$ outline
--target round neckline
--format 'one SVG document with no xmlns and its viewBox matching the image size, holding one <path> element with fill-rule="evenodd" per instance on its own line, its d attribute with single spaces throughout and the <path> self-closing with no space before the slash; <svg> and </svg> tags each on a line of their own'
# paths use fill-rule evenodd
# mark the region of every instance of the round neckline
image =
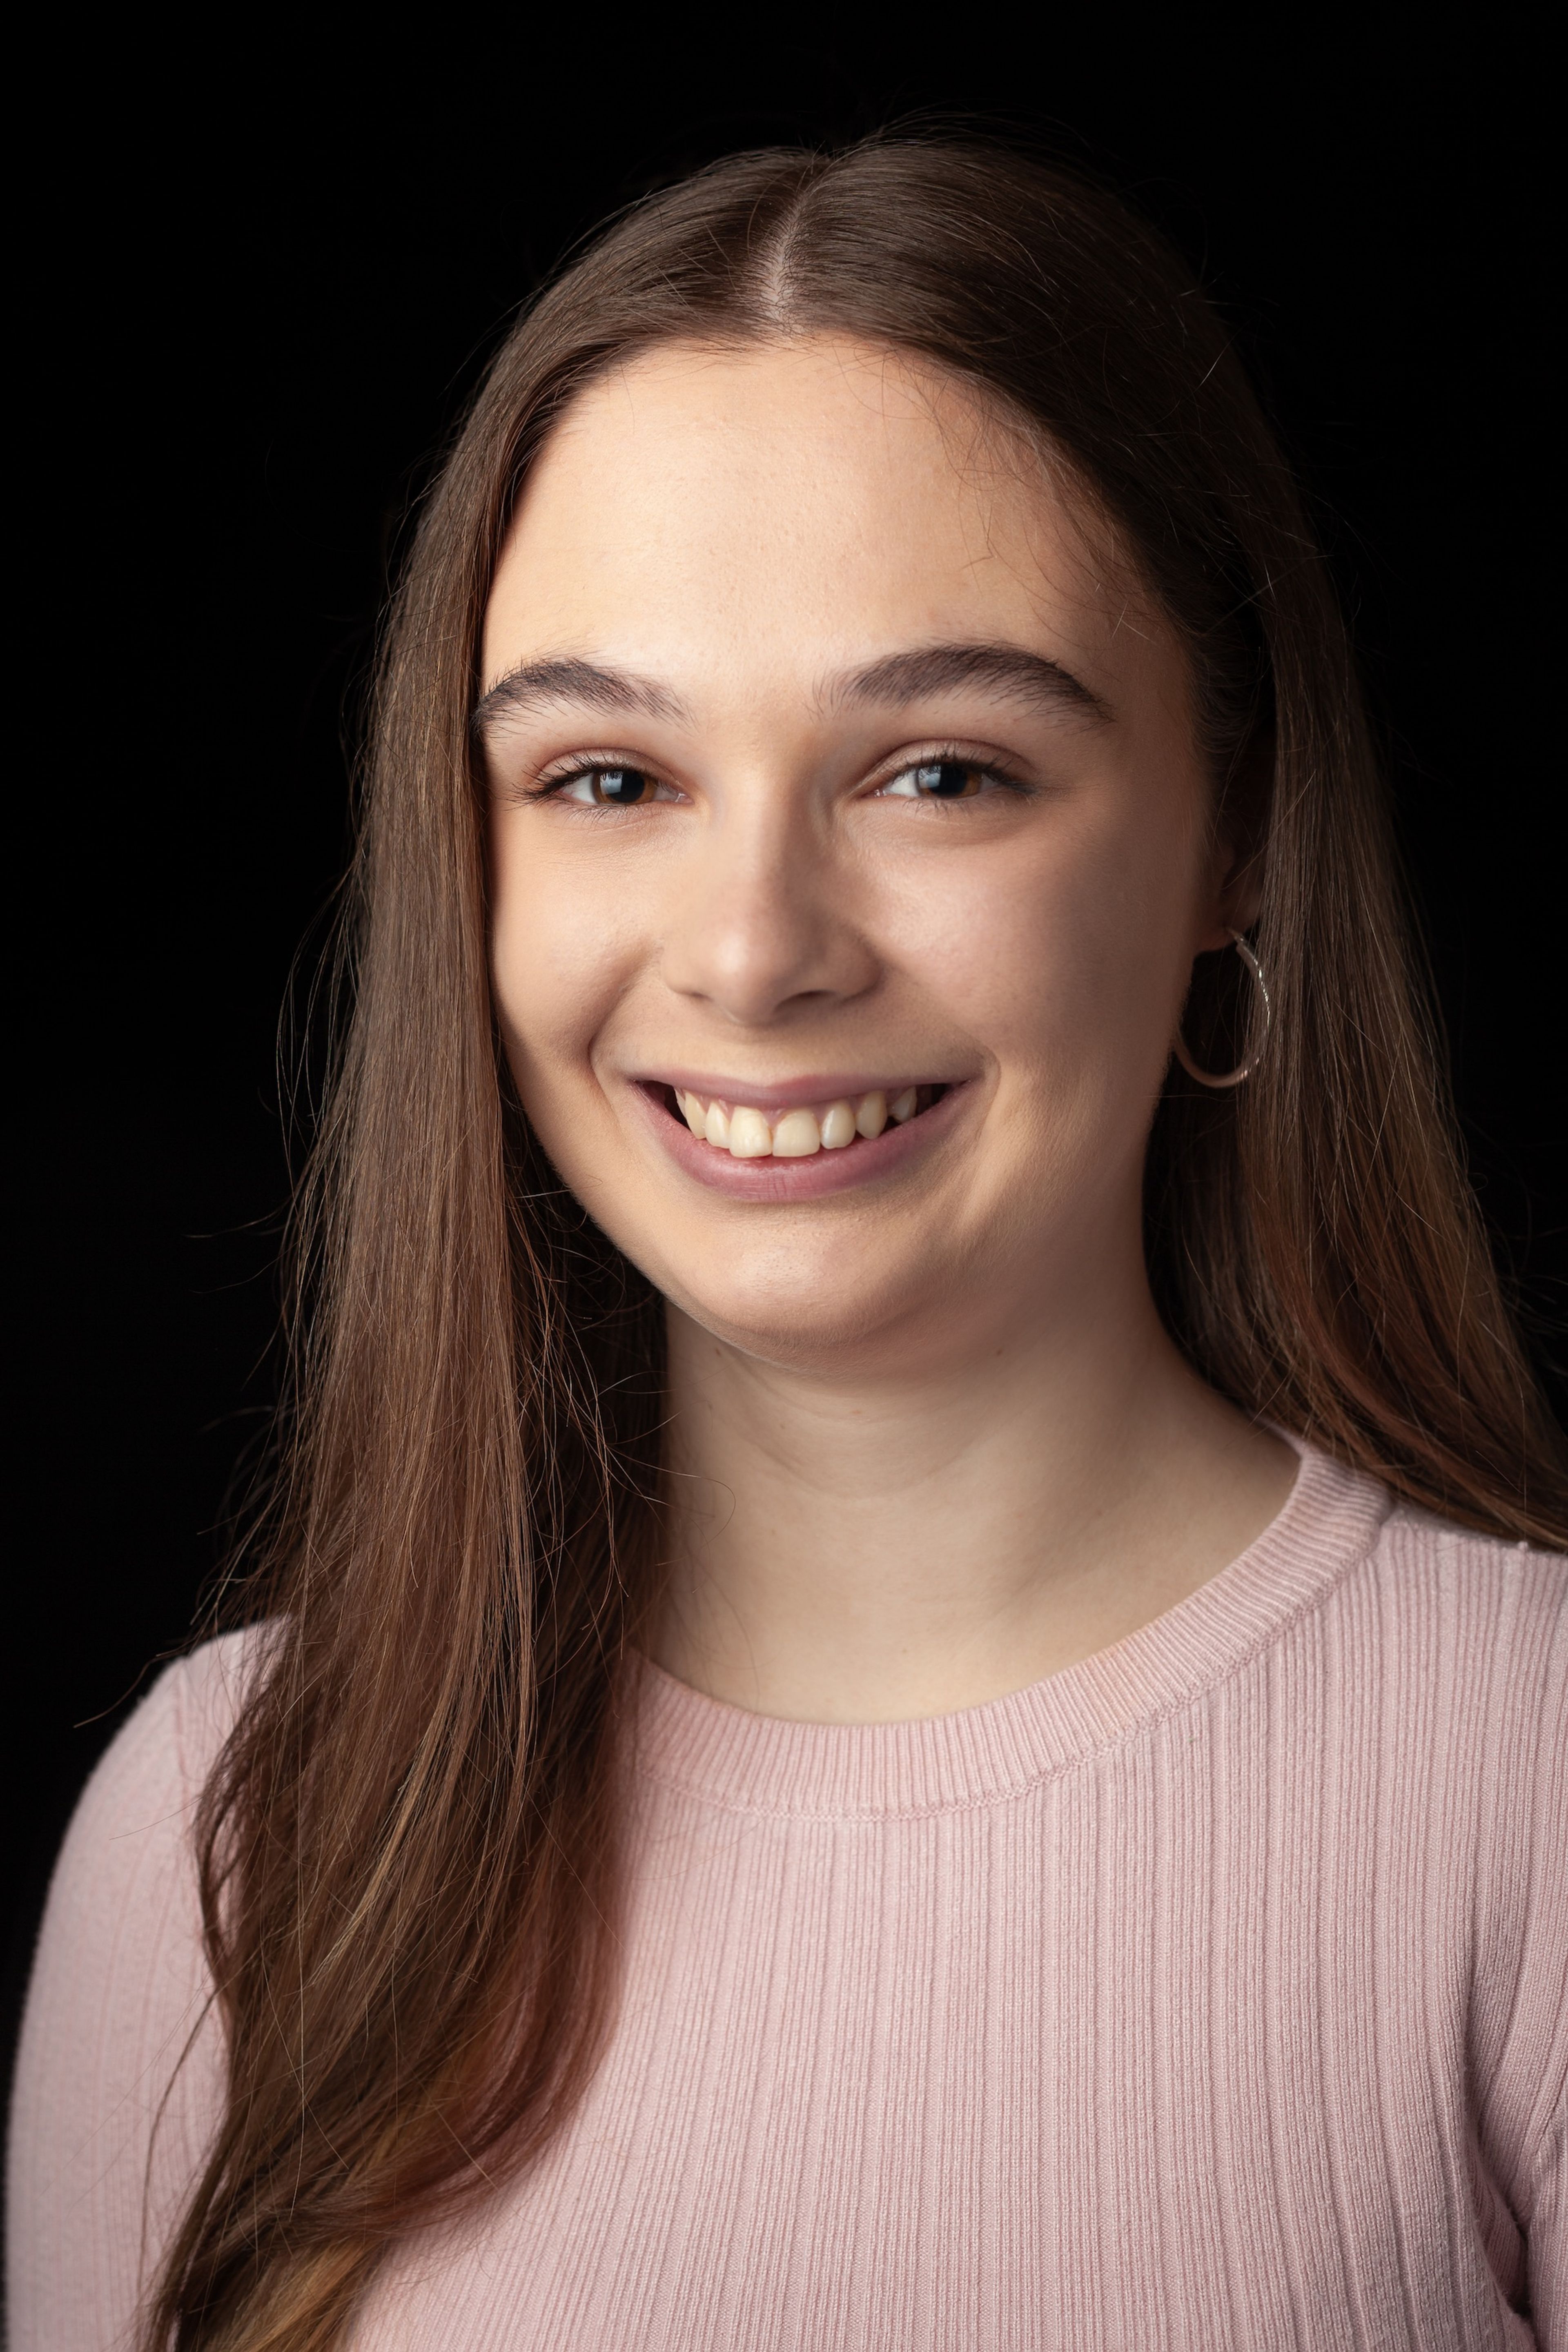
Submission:
<svg viewBox="0 0 1568 2352">
<path fill-rule="evenodd" d="M 639 1655 L 633 1765 L 639 1776 L 729 1811 L 845 1819 L 920 1814 L 996 1803 L 1077 1764 L 1186 1704 L 1236 1671 L 1321 1599 L 1371 1550 L 1393 1504 L 1388 1491 L 1282 1430 L 1301 1463 L 1283 1507 L 1243 1553 L 1184 1600 L 1116 1643 L 1020 1690 L 955 1713 L 849 1726 L 763 1716 L 704 1694 Z"/>
</svg>

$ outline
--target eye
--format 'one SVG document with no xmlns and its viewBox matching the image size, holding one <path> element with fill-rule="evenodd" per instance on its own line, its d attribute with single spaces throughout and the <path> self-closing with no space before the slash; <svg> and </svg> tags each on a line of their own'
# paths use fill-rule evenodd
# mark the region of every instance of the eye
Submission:
<svg viewBox="0 0 1568 2352">
<path fill-rule="evenodd" d="M 900 772 L 879 788 L 879 795 L 948 801 L 978 796 L 989 780 L 987 772 L 973 762 L 952 759 L 921 761 Z"/>
<path fill-rule="evenodd" d="M 647 772 L 626 765 L 608 765 L 583 770 L 563 781 L 555 789 L 555 796 L 584 805 L 605 807 L 632 807 L 653 802 L 662 792 L 669 798 L 668 787 L 661 787 L 658 780 Z"/>
</svg>

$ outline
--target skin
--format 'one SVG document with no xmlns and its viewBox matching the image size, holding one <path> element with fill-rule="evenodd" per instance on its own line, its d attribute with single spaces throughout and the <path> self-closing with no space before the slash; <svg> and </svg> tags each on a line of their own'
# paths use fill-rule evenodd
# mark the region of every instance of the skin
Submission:
<svg viewBox="0 0 1568 2352">
<path fill-rule="evenodd" d="M 493 982 L 508 1052 L 530 1117 L 563 1181 L 668 1301 L 670 1570 L 651 1652 L 673 1674 L 738 1706 L 802 1720 L 883 1721 L 973 1706 L 1060 1671 L 1178 1604 L 1253 1541 L 1288 1496 L 1295 1457 L 1199 1381 L 1162 1330 L 1143 1269 L 1139 1193 L 1145 1145 L 1195 954 L 1224 946 L 1252 912 L 1233 852 L 1215 835 L 1184 655 L 1073 487 L 941 374 L 858 343 L 809 340 L 731 351 L 668 347 L 618 369 L 569 408 L 535 466 L 499 567 L 483 632 L 486 689 L 542 660 L 590 663 L 657 688 L 640 709 L 599 709 L 569 681 L 548 698 L 482 706 L 489 769 Z M 702 1153 L 649 1095 L 663 1078 L 766 1105 L 808 1094 L 824 1076 L 952 1087 L 874 1176 L 813 1196 L 769 1176 L 733 1197 L 690 1172 Z M 844 693 L 844 678 L 888 657 L 948 646 L 1016 648 L 1060 667 L 1083 691 L 1042 694 L 990 676 L 922 682 L 915 698 Z M 911 797 L 913 762 L 967 762 L 964 798 Z M 594 766 L 648 776 L 642 805 L 592 805 Z"/>
</svg>

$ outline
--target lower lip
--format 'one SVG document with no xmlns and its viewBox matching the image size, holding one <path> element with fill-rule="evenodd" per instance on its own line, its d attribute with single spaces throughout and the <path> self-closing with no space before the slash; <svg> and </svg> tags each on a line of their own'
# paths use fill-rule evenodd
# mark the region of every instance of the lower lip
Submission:
<svg viewBox="0 0 1568 2352">
<path fill-rule="evenodd" d="M 901 1124 L 889 1123 L 877 1138 L 801 1158 L 741 1160 L 694 1137 L 685 1124 L 664 1108 L 661 1090 L 635 1083 L 630 1090 L 661 1146 L 684 1171 L 710 1189 L 731 1198 L 765 1204 L 784 1204 L 818 1199 L 903 1171 L 952 1129 L 969 1093 L 968 1082 L 952 1083 L 933 1107 Z"/>
</svg>

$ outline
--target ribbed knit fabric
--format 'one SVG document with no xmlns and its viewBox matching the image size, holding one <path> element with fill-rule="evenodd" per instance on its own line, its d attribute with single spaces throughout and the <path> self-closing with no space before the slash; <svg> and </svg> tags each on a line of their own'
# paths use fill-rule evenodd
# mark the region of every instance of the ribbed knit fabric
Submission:
<svg viewBox="0 0 1568 2352">
<path fill-rule="evenodd" d="M 1568 1570 L 1561 1559 L 1472 1538 L 1390 1505 L 1382 1489 L 1309 1454 L 1286 1511 L 1238 1562 L 1131 1639 L 1033 1688 L 950 1717 L 853 1728 L 753 1717 L 645 1669 L 635 1766 L 623 1992 L 616 2034 L 583 2108 L 539 2165 L 457 2226 L 393 2251 L 357 2316 L 353 2352 L 1456 2352 L 1568 2342 Z M 79 1807 L 53 1886 L 25 2035 L 12 2143 L 13 2352 L 99 2352 L 126 2344 L 137 2288 L 196 2165 L 220 2093 L 216 2024 L 209 2012 L 185 2069 L 174 2068 L 205 1999 L 187 1839 L 193 1799 L 231 1713 L 243 1652 L 231 1642 L 172 1668 L 112 1747 Z"/>
</svg>

